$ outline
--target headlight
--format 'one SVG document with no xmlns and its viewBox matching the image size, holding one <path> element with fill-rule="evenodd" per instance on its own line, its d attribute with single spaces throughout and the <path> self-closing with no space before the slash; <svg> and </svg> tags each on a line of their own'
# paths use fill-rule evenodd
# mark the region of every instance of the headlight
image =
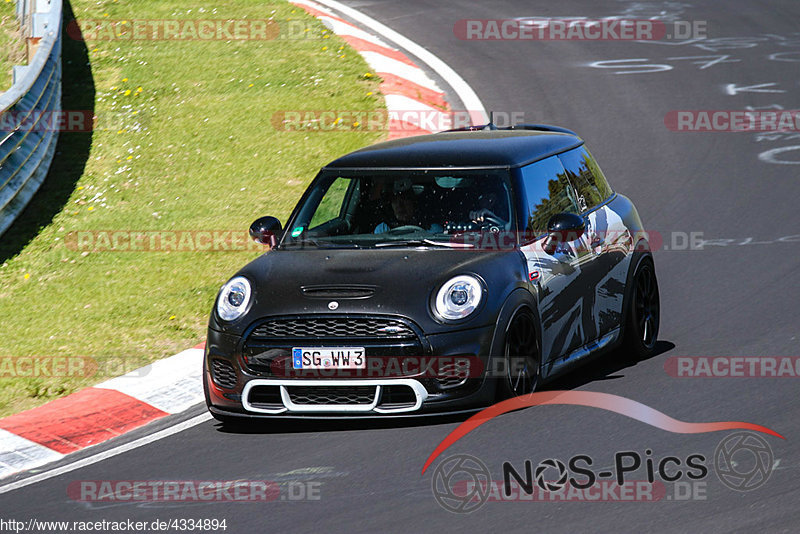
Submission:
<svg viewBox="0 0 800 534">
<path fill-rule="evenodd" d="M 453 278 L 447 282 L 439 289 L 435 301 L 435 312 L 441 318 L 447 320 L 456 320 L 465 318 L 476 310 L 482 298 L 482 286 L 479 280 L 472 276 L 466 275 L 462 275 Z"/>
<path fill-rule="evenodd" d="M 221 290 L 217 302 L 217 313 L 222 320 L 229 321 L 236 320 L 244 314 L 248 306 L 251 296 L 251 287 L 249 282 L 245 277 L 237 276 L 225 284 Z"/>
</svg>

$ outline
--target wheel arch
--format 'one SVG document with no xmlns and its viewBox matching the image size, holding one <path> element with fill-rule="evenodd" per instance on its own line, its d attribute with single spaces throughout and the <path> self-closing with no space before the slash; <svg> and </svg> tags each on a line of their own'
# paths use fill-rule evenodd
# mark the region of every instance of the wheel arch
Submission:
<svg viewBox="0 0 800 534">
<path fill-rule="evenodd" d="M 623 300 L 622 317 L 617 344 L 621 344 L 625 338 L 627 319 L 630 308 L 633 291 L 633 279 L 637 269 L 642 262 L 649 259 L 653 267 L 654 274 L 655 272 L 655 263 L 653 257 L 646 240 L 642 238 L 636 243 L 634 247 L 626 278 L 625 288 Z"/>
<path fill-rule="evenodd" d="M 487 370 L 491 371 L 497 368 L 497 362 L 504 357 L 504 348 L 506 332 L 512 318 L 517 311 L 522 308 L 528 308 L 532 312 L 534 323 L 534 332 L 537 342 L 541 345 L 541 321 L 536 299 L 530 292 L 523 288 L 517 288 L 510 293 L 504 302 L 498 315 L 496 322 L 491 344 L 490 354 Z"/>
</svg>

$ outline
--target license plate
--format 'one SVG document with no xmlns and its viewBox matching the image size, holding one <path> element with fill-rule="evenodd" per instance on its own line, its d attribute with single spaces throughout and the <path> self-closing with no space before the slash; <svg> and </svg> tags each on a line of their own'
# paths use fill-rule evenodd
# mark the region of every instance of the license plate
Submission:
<svg viewBox="0 0 800 534">
<path fill-rule="evenodd" d="M 362 369 L 366 368 L 365 348 L 361 347 L 311 348 L 296 347 L 292 349 L 293 369 Z"/>
</svg>

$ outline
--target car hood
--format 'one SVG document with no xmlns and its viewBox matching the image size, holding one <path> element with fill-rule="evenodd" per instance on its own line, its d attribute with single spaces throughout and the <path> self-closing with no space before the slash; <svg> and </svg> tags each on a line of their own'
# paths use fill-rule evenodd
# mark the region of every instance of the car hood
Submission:
<svg viewBox="0 0 800 534">
<path fill-rule="evenodd" d="M 431 248 L 388 248 L 384 249 L 335 249 L 273 250 L 261 256 L 242 269 L 238 274 L 247 277 L 253 285 L 253 299 L 249 312 L 236 322 L 222 326 L 212 312 L 211 328 L 240 334 L 250 325 L 267 316 L 303 314 L 372 314 L 401 315 L 414 321 L 427 333 L 453 330 L 454 325 L 443 325 L 434 319 L 430 310 L 431 297 L 440 286 L 455 275 L 475 274 L 485 282 L 487 290 L 479 311 L 456 328 L 470 328 L 493 324 L 500 306 L 510 291 L 527 283 L 525 260 L 518 250 L 496 251 Z"/>
</svg>

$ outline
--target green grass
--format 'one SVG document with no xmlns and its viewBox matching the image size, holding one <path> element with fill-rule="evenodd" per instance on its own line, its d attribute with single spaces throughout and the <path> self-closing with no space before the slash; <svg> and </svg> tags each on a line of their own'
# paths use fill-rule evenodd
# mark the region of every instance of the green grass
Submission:
<svg viewBox="0 0 800 534">
<path fill-rule="evenodd" d="M 0 375 L 3 357 L 90 357 L 101 362 L 123 357 L 137 366 L 175 353 L 204 339 L 207 318 L 217 291 L 234 271 L 258 255 L 259 251 L 215 252 L 86 252 L 65 246 L 69 232 L 92 230 L 245 230 L 258 215 L 275 215 L 284 222 L 297 199 L 321 166 L 337 156 L 380 139 L 378 132 L 285 132 L 276 130 L 269 121 L 278 110 L 383 110 L 375 79 L 364 75 L 369 69 L 360 57 L 300 9 L 283 2 L 267 4 L 250 0 L 217 0 L 201 13 L 176 0 L 72 0 L 77 19 L 266 18 L 307 20 L 312 26 L 308 39 L 257 41 L 87 41 L 85 50 L 64 50 L 65 69 L 74 68 L 87 51 L 95 87 L 94 106 L 100 128 L 90 136 L 62 132 L 57 165 L 16 229 L 0 238 Z M 102 377 L 36 377 L 0 378 L 0 416 L 11 414 L 100 381 Z M 85 81 L 70 83 L 65 73 L 65 100 L 80 101 L 90 90 Z M 84 44 L 71 42 L 72 49 Z"/>
<path fill-rule="evenodd" d="M 0 94 L 11 87 L 12 83 L 12 66 L 24 64 L 25 45 L 21 38 L 19 31 L 19 25 L 15 15 L 15 2 L 12 0 L 0 0 Z"/>
</svg>

